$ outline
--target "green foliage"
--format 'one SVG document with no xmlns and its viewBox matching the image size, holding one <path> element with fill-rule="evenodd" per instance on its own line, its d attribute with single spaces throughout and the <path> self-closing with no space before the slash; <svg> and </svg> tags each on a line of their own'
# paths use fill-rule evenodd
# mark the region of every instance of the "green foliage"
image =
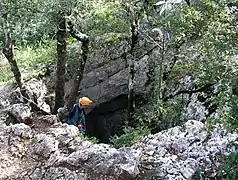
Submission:
<svg viewBox="0 0 238 180">
<path fill-rule="evenodd" d="M 143 127 L 139 127 L 135 128 L 128 127 L 123 129 L 124 133 L 123 134 L 119 136 L 115 135 L 114 136 L 110 138 L 110 142 L 112 143 L 115 148 L 126 147 L 130 146 L 140 141 L 142 138 L 143 137 L 149 134 L 149 132 L 148 128 Z"/>
<path fill-rule="evenodd" d="M 217 120 L 214 118 L 208 117 L 210 118 L 207 118 L 205 123 L 204 130 L 206 130 L 208 132 L 212 132 L 217 125 Z"/>
<path fill-rule="evenodd" d="M 201 180 L 201 171 L 198 169 L 195 173 L 193 179 L 194 180 Z"/>
<path fill-rule="evenodd" d="M 0 60 L 0 82 L 5 82 L 7 81 L 11 78 L 12 74 L 11 76 L 11 71 L 10 66 L 8 62 L 5 58 L 6 57 L 1 57 Z"/>
<path fill-rule="evenodd" d="M 24 47 L 20 47 L 20 48 L 15 50 L 15 57 L 20 67 L 25 69 L 30 67 L 35 68 L 39 67 L 46 63 L 52 62 L 54 60 L 55 56 L 55 41 L 50 41 L 46 42 L 42 42 L 40 43 L 36 46 L 28 45 Z"/>
<path fill-rule="evenodd" d="M 68 40 L 68 48 L 67 53 L 66 70 L 66 77 L 69 78 L 73 78 L 74 73 L 76 70 L 81 59 L 80 58 L 81 48 L 81 44 L 80 42 L 76 42 Z"/>
<path fill-rule="evenodd" d="M 94 144 L 98 144 L 99 142 L 99 140 L 95 137 L 90 137 L 85 135 L 79 134 L 79 138 L 85 141 L 88 141 Z"/>
<path fill-rule="evenodd" d="M 157 70 L 159 66 L 157 63 L 155 68 L 154 83 L 155 92 L 152 98 L 157 99 L 162 98 L 162 103 L 154 102 L 154 107 L 147 119 L 152 119 L 153 125 L 167 128 L 179 124 L 179 118 L 183 110 L 184 103 L 181 95 L 168 101 L 163 102 L 163 98 L 172 92 L 167 91 L 178 87 L 174 86 L 180 83 L 181 78 L 187 75 L 193 78 L 194 85 L 193 89 L 195 89 L 209 83 L 214 83 L 219 84 L 219 88 L 218 92 L 221 91 L 216 100 L 211 103 L 217 104 L 223 113 L 218 120 L 211 117 L 207 120 L 207 128 L 212 129 L 218 122 L 231 130 L 237 129 L 237 120 L 238 116 L 237 97 L 226 91 L 222 91 L 220 86 L 224 87 L 230 85 L 230 80 L 237 76 L 237 71 L 238 63 L 235 57 L 237 53 L 238 47 L 236 42 L 238 37 L 236 26 L 237 20 L 235 14 L 230 14 L 228 19 L 227 12 L 227 6 L 226 1 L 222 0 L 213 1 L 207 0 L 202 1 L 194 1 L 189 7 L 185 4 L 179 6 L 170 4 L 170 1 L 166 1 L 167 4 L 159 2 L 161 13 L 158 14 L 156 19 L 153 23 L 155 27 L 168 32 L 168 37 L 165 33 L 166 39 L 165 43 L 166 47 L 164 65 L 165 71 L 174 63 L 171 70 L 161 89 L 157 88 L 162 74 Z M 161 107 L 164 111 L 158 113 L 157 106 Z M 225 102 L 216 102 L 228 96 Z M 160 97 L 158 92 L 164 92 L 164 97 Z M 176 59 L 175 63 L 172 61 Z"/>
<path fill-rule="evenodd" d="M 221 164 L 219 168 L 219 175 L 222 180 L 234 180 L 238 179 L 238 147 L 237 140 L 235 141 L 230 143 L 228 147 L 230 151 L 230 154 L 222 156 L 219 161 Z"/>
<path fill-rule="evenodd" d="M 238 131 L 238 95 L 236 91 L 237 87 L 237 76 L 236 76 L 232 78 L 230 83 L 220 85 L 220 91 L 215 100 L 214 101 L 217 105 L 220 112 L 220 116 L 217 118 L 211 117 L 210 116 L 206 122 L 206 129 L 210 131 L 211 130 L 215 127 L 220 124 L 230 131 Z"/>
<path fill-rule="evenodd" d="M 182 121 L 180 121 L 180 117 L 182 109 L 182 104 L 180 99 L 176 99 L 172 99 L 165 102 L 160 101 L 152 105 L 147 109 L 139 109 L 139 110 L 136 114 L 136 118 L 139 122 L 139 126 L 148 128 L 153 132 L 151 133 L 156 133 L 178 125 L 181 125 Z"/>
<path fill-rule="evenodd" d="M 109 44 L 113 44 L 111 45 L 115 44 L 119 44 L 121 41 L 118 34 L 117 35 L 113 35 L 109 37 L 109 38 L 105 40 L 105 43 Z"/>
<path fill-rule="evenodd" d="M 172 76 L 178 73 L 184 75 L 191 75 L 197 78 L 197 84 L 201 85 L 210 82 L 215 82 L 219 79 L 229 78 L 227 76 L 234 65 L 237 66 L 237 62 L 231 61 L 231 56 L 237 52 L 237 47 L 236 40 L 238 36 L 235 27 L 236 22 L 232 14 L 228 20 L 227 15 L 227 9 L 226 4 L 223 0 L 217 1 L 213 1 L 206 0 L 194 2 L 192 6 L 181 6 L 174 11 L 170 12 L 166 12 L 166 16 L 159 19 L 153 23 L 157 26 L 163 27 L 171 35 L 168 43 L 168 47 L 174 47 L 182 42 L 190 42 L 190 44 L 187 48 L 181 49 L 178 59 L 171 73 Z"/>
<path fill-rule="evenodd" d="M 0 2 L 0 9 L 1 7 L 0 15 L 1 19 L 0 20 L 0 38 L 3 39 L 6 32 L 9 31 L 13 34 L 12 38 L 15 45 L 20 45 L 25 44 L 28 42 L 34 43 L 38 42 L 43 39 L 49 37 L 48 34 L 52 33 L 52 29 L 46 20 L 47 19 L 41 18 L 43 17 L 41 11 L 42 10 L 39 5 L 39 1 L 29 0 L 23 0 L 19 1 L 15 0 L 4 0 Z"/>
<path fill-rule="evenodd" d="M 219 173 L 222 180 L 237 180 L 238 178 L 238 153 L 236 152 L 234 152 L 228 155 L 224 155 L 221 160 L 221 165 L 219 169 Z"/>
<path fill-rule="evenodd" d="M 48 41 L 40 43 L 36 46 L 32 45 L 22 46 L 17 49 L 14 51 L 15 55 L 15 58 L 17 62 L 23 77 L 24 78 L 37 77 L 39 73 L 44 73 L 45 67 L 49 66 L 49 64 L 53 62 L 55 58 L 55 41 Z M 5 65 L 0 67 L 0 82 L 5 82 L 7 81 L 13 77 L 13 75 L 8 64 Z"/>
<path fill-rule="evenodd" d="M 130 27 L 127 21 L 126 20 L 125 13 L 123 10 L 119 1 L 112 2 L 108 1 L 110 2 L 106 2 L 98 3 L 95 9 L 92 10 L 89 15 L 89 26 L 88 24 L 89 33 L 93 36 L 100 35 L 113 32 L 116 33 L 128 33 L 129 31 L 129 27 Z"/>
<path fill-rule="evenodd" d="M 232 99 L 230 103 L 231 103 L 231 108 L 230 112 L 224 113 L 220 119 L 219 119 L 222 124 L 229 130 L 231 130 L 238 131 L 238 103 L 237 105 L 238 101 L 238 98 L 236 97 L 233 98 L 235 99 Z"/>
</svg>

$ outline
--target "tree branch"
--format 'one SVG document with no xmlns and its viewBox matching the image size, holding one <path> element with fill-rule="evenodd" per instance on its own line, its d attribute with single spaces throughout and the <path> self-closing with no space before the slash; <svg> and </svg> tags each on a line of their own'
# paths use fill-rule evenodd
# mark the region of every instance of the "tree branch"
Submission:
<svg viewBox="0 0 238 180">
<path fill-rule="evenodd" d="M 83 78 L 84 69 L 85 67 L 88 56 L 89 48 L 89 37 L 85 34 L 76 29 L 72 23 L 73 22 L 68 22 L 70 32 L 71 36 L 79 41 L 81 41 L 82 45 L 81 48 L 82 50 L 81 55 L 81 59 L 79 59 L 79 61 L 78 66 L 74 75 L 74 83 L 72 89 L 71 87 L 71 92 L 68 98 L 66 103 L 66 107 L 67 107 L 70 113 L 73 108 L 73 106 L 76 100 L 76 98 L 79 94 L 79 87 L 81 82 Z"/>
<path fill-rule="evenodd" d="M 168 97 L 163 98 L 164 101 L 166 101 L 172 98 L 181 94 L 194 94 L 192 93 L 202 92 L 207 89 L 213 86 L 215 83 L 209 83 L 205 85 L 200 88 L 193 90 L 180 90 L 174 93 L 167 96 Z"/>
<path fill-rule="evenodd" d="M 138 30 L 137 30 L 140 34 L 145 36 L 155 44 L 161 49 L 163 49 L 161 45 L 157 42 L 150 36 Z"/>
<path fill-rule="evenodd" d="M 152 51 L 158 47 L 157 45 L 153 47 L 149 50 L 140 56 L 138 59 L 142 59 L 144 56 L 149 55 Z"/>
<path fill-rule="evenodd" d="M 186 2 L 189 7 L 190 5 L 190 1 L 189 0 L 185 0 L 185 2 Z"/>
<path fill-rule="evenodd" d="M 173 54 L 175 54 L 172 59 L 172 61 L 169 65 L 168 71 L 164 72 L 163 75 L 163 80 L 165 81 L 167 80 L 169 76 L 172 71 L 172 70 L 178 59 L 178 55 L 177 55 L 179 52 L 179 48 L 180 50 L 181 46 L 187 41 L 184 39 L 182 40 L 175 44 L 177 45 L 174 46 L 175 50 L 175 53 Z"/>
<path fill-rule="evenodd" d="M 69 20 L 68 25 L 70 31 L 69 32 L 73 38 L 77 39 L 79 41 L 84 42 L 88 41 L 89 37 L 85 34 L 81 32 L 75 28 L 71 21 L 70 22 Z"/>
</svg>

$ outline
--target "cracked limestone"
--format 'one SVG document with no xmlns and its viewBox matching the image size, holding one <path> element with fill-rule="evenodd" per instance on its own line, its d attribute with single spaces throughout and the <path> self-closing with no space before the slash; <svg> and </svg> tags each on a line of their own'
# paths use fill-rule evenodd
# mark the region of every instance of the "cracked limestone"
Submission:
<svg viewBox="0 0 238 180">
<path fill-rule="evenodd" d="M 2 124 L 0 126 L 1 131 L 0 135 L 1 143 L 0 142 L 2 154 L 0 158 L 3 160 L 0 169 L 3 173 L 5 178 L 18 179 L 20 178 L 36 180 L 41 179 L 75 179 L 84 180 L 88 179 L 109 180 L 123 180 L 136 179 L 141 180 L 151 178 L 160 178 L 168 180 L 181 179 L 181 180 L 192 179 L 196 171 L 199 170 L 205 175 L 206 171 L 214 170 L 219 166 L 218 157 L 222 154 L 229 153 L 228 143 L 237 140 L 237 134 L 233 133 L 229 133 L 223 129 L 218 128 L 209 134 L 203 130 L 204 124 L 200 122 L 190 120 L 182 127 L 175 127 L 147 137 L 143 138 L 141 142 L 131 147 L 117 149 L 105 144 L 94 144 L 84 140 L 78 135 L 76 127 L 65 124 L 57 123 L 52 125 L 43 132 L 38 133 L 25 124 L 19 124 L 7 126 Z M 11 173 L 7 174 L 8 168 L 13 168 Z M 13 153 L 17 151 L 17 155 Z M 9 148 L 13 150 L 8 151 Z"/>
</svg>

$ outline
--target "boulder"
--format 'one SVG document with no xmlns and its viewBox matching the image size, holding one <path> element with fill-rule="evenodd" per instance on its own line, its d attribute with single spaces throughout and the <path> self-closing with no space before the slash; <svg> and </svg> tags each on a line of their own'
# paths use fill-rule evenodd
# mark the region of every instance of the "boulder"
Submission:
<svg viewBox="0 0 238 180">
<path fill-rule="evenodd" d="M 10 107 L 9 114 L 19 122 L 22 123 L 20 122 L 25 122 L 25 120 L 29 118 L 31 115 L 31 107 L 28 105 L 26 105 L 22 103 L 18 104 L 14 104 Z M 30 123 L 32 123 L 31 121 Z"/>
<path fill-rule="evenodd" d="M 34 79 L 28 80 L 30 81 L 25 82 L 25 86 L 27 91 L 27 93 L 36 104 L 43 110 L 47 112 L 50 112 L 50 107 L 47 103 L 46 105 L 46 98 L 48 98 L 48 92 L 47 88 L 45 84 L 42 80 L 38 80 L 33 78 Z M 11 93 L 9 97 L 10 104 L 15 104 L 24 103 L 24 99 L 21 94 L 20 89 L 21 88 L 17 88 L 13 90 L 10 90 Z"/>
<path fill-rule="evenodd" d="M 125 147 L 117 149 L 105 144 L 95 144 L 85 140 L 79 135 L 76 127 L 70 125 L 58 123 L 52 125 L 44 132 L 39 133 L 35 130 L 24 124 L 20 124 L 7 126 L 0 125 L 0 140 L 1 150 L 0 159 L 2 159 L 0 169 L 2 173 L 0 177 L 11 179 L 30 179 L 34 180 L 41 179 L 79 179 L 85 180 L 89 179 L 108 180 L 129 180 L 135 179 L 139 180 L 150 179 L 166 179 L 170 180 L 179 179 L 183 180 L 192 179 L 195 173 L 199 171 L 204 179 L 210 177 L 207 177 L 208 172 L 216 172 L 220 164 L 218 160 L 221 155 L 230 153 L 231 149 L 228 145 L 232 142 L 236 141 L 238 137 L 238 133 L 231 133 L 220 127 L 209 133 L 204 130 L 204 124 L 198 121 L 190 120 L 183 126 L 178 126 L 153 135 L 152 134 L 145 137 L 138 143 L 130 147 Z M 11 172 L 7 174 L 9 168 L 13 168 Z"/>
</svg>

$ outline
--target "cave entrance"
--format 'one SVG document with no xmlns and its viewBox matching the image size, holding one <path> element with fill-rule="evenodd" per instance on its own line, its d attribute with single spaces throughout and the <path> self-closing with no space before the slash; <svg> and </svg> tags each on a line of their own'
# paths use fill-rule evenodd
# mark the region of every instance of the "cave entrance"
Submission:
<svg viewBox="0 0 238 180">
<path fill-rule="evenodd" d="M 87 135 L 96 137 L 102 143 L 110 143 L 109 138 L 114 135 L 117 134 L 121 134 L 122 132 L 124 123 L 127 118 L 127 107 L 128 97 L 126 94 L 124 95 L 117 96 L 117 97 L 99 105 L 92 110 L 86 117 L 86 123 L 87 131 L 86 133 Z"/>
</svg>

